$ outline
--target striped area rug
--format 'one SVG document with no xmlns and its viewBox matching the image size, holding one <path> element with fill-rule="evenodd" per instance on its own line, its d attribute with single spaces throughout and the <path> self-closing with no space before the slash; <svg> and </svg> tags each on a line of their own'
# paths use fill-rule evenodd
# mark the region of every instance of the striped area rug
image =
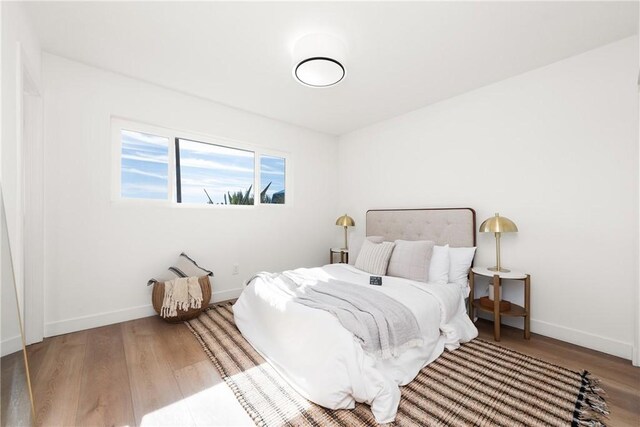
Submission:
<svg viewBox="0 0 640 427">
<path fill-rule="evenodd" d="M 414 381 L 401 388 L 402 398 L 394 426 L 604 426 L 603 418 L 608 412 L 597 382 L 586 372 L 575 372 L 475 338 L 452 352 L 446 351 L 441 357 L 421 371 Z M 258 426 L 367 426 L 376 424 L 369 407 L 364 404 L 357 404 L 355 410 L 329 410 L 312 403 L 300 396 L 253 348 L 242 336 L 235 326 L 231 303 L 224 303 L 211 308 L 187 323 L 238 400 Z"/>
</svg>

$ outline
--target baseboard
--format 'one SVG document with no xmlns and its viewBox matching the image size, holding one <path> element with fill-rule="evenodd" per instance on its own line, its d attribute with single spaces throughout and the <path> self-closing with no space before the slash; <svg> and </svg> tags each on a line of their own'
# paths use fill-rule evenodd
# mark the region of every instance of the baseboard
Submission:
<svg viewBox="0 0 640 427">
<path fill-rule="evenodd" d="M 49 337 L 89 329 L 144 317 L 153 316 L 155 312 L 151 304 L 128 308 L 109 312 L 105 312 L 97 314 L 78 317 L 45 324 L 45 337 Z"/>
<path fill-rule="evenodd" d="M 214 292 L 212 296 L 212 302 L 217 302 L 235 299 L 239 297 L 242 292 L 244 288 L 238 288 L 224 291 Z"/>
<path fill-rule="evenodd" d="M 13 337 L 3 340 L 0 344 L 0 357 L 3 357 L 7 355 L 12 354 L 22 349 L 22 340 L 19 334 L 18 336 Z"/>
<path fill-rule="evenodd" d="M 140 318 L 152 316 L 156 314 L 151 304 L 148 304 L 119 310 L 78 317 L 45 324 L 45 337 L 49 337 L 89 329 Z M 229 290 L 214 292 L 212 296 L 212 302 L 217 302 L 238 298 L 244 288 L 238 288 Z"/>
<path fill-rule="evenodd" d="M 597 335 L 547 322 L 531 319 L 531 330 L 536 333 L 553 338 L 609 354 L 629 360 L 632 360 L 633 350 L 632 344 Z"/>
<path fill-rule="evenodd" d="M 531 319 L 531 332 L 577 345 L 626 359 L 631 361 L 633 354 L 633 347 L 632 343 L 627 343 L 575 329 L 535 319 Z M 502 323 L 522 330 L 522 320 L 516 319 L 504 318 Z M 492 316 L 483 313 L 480 317 L 492 321 Z"/>
</svg>

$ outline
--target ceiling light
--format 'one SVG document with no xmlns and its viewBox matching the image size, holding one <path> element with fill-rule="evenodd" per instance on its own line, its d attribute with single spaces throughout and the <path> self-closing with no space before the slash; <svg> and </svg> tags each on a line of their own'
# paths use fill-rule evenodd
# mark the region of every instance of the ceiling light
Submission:
<svg viewBox="0 0 640 427">
<path fill-rule="evenodd" d="M 302 38 L 296 42 L 294 49 L 294 59 L 293 76 L 301 83 L 307 86 L 319 88 L 332 86 L 343 80 L 346 74 L 344 63 L 346 49 L 340 40 L 332 36 L 321 34 L 312 34 Z"/>
<path fill-rule="evenodd" d="M 325 87 L 334 85 L 341 81 L 345 75 L 344 67 L 338 61 L 331 58 L 323 57 L 313 57 L 301 61 L 295 68 L 294 73 L 299 82 L 312 87 Z"/>
</svg>

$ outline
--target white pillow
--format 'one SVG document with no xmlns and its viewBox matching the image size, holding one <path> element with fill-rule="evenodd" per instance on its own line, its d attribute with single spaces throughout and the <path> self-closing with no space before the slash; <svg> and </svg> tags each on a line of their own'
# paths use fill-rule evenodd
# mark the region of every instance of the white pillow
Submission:
<svg viewBox="0 0 640 427">
<path fill-rule="evenodd" d="M 349 248 L 349 262 L 351 265 L 355 265 L 355 262 L 360 251 L 362 244 L 364 240 L 368 240 L 374 243 L 380 243 L 384 241 L 384 236 L 368 236 L 363 239 L 357 238 L 353 238 L 350 243 Z"/>
<path fill-rule="evenodd" d="M 361 270 L 368 272 L 372 274 L 381 276 L 386 275 L 388 263 L 394 248 L 394 243 L 390 242 L 373 243 L 369 239 L 365 239 L 356 260 L 355 267 Z"/>
<path fill-rule="evenodd" d="M 426 240 L 418 241 L 396 240 L 395 245 L 389 263 L 386 275 L 391 276 L 405 278 L 417 281 L 426 282 L 428 278 L 429 266 L 435 242 Z"/>
<path fill-rule="evenodd" d="M 449 271 L 450 267 L 449 254 L 449 246 L 448 244 L 444 246 L 434 246 L 432 255 L 429 267 L 428 280 L 430 283 L 445 284 L 449 283 Z"/>
<path fill-rule="evenodd" d="M 449 250 L 449 274 L 448 279 L 449 283 L 455 283 L 462 287 L 466 287 L 468 283 L 468 273 L 474 258 L 476 247 L 465 247 L 455 248 L 451 247 Z"/>
</svg>

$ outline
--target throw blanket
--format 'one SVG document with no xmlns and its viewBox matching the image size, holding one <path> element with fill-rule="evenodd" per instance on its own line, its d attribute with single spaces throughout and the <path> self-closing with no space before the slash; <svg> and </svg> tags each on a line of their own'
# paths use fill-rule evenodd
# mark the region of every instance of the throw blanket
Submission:
<svg viewBox="0 0 640 427">
<path fill-rule="evenodd" d="M 360 343 L 365 351 L 383 359 L 397 357 L 408 348 L 423 345 L 421 334 L 416 318 L 408 308 L 394 299 L 378 291 L 350 283 L 332 280 L 326 282 L 304 279 L 288 272 L 282 273 L 260 273 L 256 275 L 292 297 L 294 301 L 309 307 L 326 311 L 335 316 L 344 328 L 351 332 Z"/>
<path fill-rule="evenodd" d="M 201 288 L 199 282 L 198 277 L 186 277 L 184 278 L 179 278 L 165 282 L 165 286 L 163 304 L 161 310 L 161 317 L 176 317 L 178 309 L 185 311 L 191 308 L 200 308 L 203 300 Z"/>
</svg>

